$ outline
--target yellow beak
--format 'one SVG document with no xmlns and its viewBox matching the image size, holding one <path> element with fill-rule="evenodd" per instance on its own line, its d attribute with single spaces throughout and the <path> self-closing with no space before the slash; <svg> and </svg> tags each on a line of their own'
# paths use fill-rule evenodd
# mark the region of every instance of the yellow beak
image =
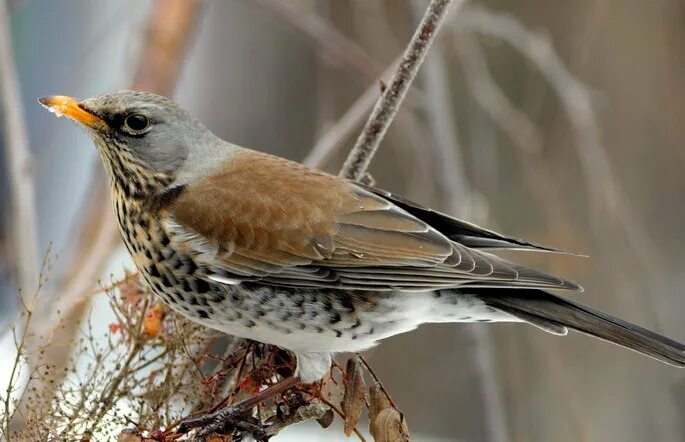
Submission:
<svg viewBox="0 0 685 442">
<path fill-rule="evenodd" d="M 107 126 L 104 120 L 84 109 L 76 99 L 65 96 L 48 96 L 37 99 L 43 106 L 58 116 L 65 116 L 77 122 L 95 129 L 101 129 Z"/>
</svg>

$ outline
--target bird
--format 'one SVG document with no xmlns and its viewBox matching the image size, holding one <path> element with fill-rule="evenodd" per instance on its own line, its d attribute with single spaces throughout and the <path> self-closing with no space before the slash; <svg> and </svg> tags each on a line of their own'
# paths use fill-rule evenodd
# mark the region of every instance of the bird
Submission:
<svg viewBox="0 0 685 442">
<path fill-rule="evenodd" d="M 421 324 L 463 322 L 523 322 L 556 335 L 565 335 L 569 329 L 617 344 L 674 366 L 685 367 L 685 345 L 551 291 L 582 291 L 581 286 L 569 280 L 495 256 L 497 250 L 563 251 L 503 235 L 436 211 L 379 188 L 323 172 L 286 159 L 235 145 L 217 137 L 185 110 L 167 98 L 147 92 L 122 90 L 82 100 L 61 96 L 45 96 L 38 101 L 53 112 L 78 122 L 92 139 L 99 152 L 110 183 L 114 210 L 124 243 L 142 277 L 152 291 L 177 312 L 195 322 L 235 336 L 275 345 L 293 352 L 297 362 L 295 377 L 281 388 L 320 381 L 329 370 L 334 353 L 366 351 L 385 338 L 413 330 Z"/>
</svg>

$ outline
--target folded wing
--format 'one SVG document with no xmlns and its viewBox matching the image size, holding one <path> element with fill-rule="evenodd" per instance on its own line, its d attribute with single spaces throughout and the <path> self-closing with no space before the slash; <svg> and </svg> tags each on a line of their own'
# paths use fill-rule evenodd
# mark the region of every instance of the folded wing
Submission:
<svg viewBox="0 0 685 442">
<path fill-rule="evenodd" d="M 576 284 L 543 272 L 517 265 L 478 249 L 494 247 L 498 244 L 529 248 L 542 248 L 525 242 L 510 239 L 424 208 L 379 190 L 370 188 L 279 158 L 249 151 L 239 153 L 219 172 L 194 185 L 188 187 L 164 209 L 164 218 L 173 241 L 178 241 L 177 247 L 187 247 L 204 270 L 207 279 L 229 284 L 255 280 L 276 285 L 388 291 L 393 290 L 428 290 L 447 287 L 514 287 L 580 289 Z"/>
</svg>

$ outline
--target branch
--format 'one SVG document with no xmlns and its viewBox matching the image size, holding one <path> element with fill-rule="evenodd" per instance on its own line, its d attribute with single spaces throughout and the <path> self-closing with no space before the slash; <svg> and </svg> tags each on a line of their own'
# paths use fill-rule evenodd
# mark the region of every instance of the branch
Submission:
<svg viewBox="0 0 685 442">
<path fill-rule="evenodd" d="M 417 73 L 419 68 L 445 17 L 452 0 L 432 0 L 429 5 L 420 23 L 405 52 L 392 80 L 376 104 L 364 128 L 343 167 L 340 174 L 350 179 L 359 180 L 364 176 L 373 157 Z M 456 0 L 457 5 L 461 5 L 464 0 Z"/>
<path fill-rule="evenodd" d="M 656 280 L 662 272 L 659 255 L 653 241 L 636 217 L 627 200 L 621 191 L 608 156 L 603 146 L 590 95 L 583 84 L 571 74 L 546 36 L 528 30 L 512 16 L 492 13 L 481 7 L 471 7 L 464 10 L 455 20 L 456 29 L 461 32 L 473 32 L 499 38 L 505 41 L 534 64 L 559 96 L 577 138 L 575 145 L 588 186 L 593 217 L 590 219 L 597 234 L 602 235 L 613 231 L 614 226 L 604 214 L 609 213 L 625 232 L 627 240 L 640 263 Z"/>
<path fill-rule="evenodd" d="M 371 110 L 376 102 L 379 91 L 378 85 L 374 82 L 351 106 L 336 123 L 334 123 L 318 141 L 303 161 L 304 164 L 313 167 L 321 167 L 337 149 L 338 150 L 356 128 L 361 125 L 364 119 Z M 396 69 L 399 60 L 391 65 L 383 74 L 381 78 L 389 76 Z"/>
<path fill-rule="evenodd" d="M 457 51 L 464 67 L 465 79 L 474 98 L 490 117 L 513 142 L 523 152 L 528 154 L 541 152 L 542 148 L 542 135 L 527 115 L 513 104 L 497 84 L 491 73 L 481 47 L 475 39 L 466 37 L 457 39 Z"/>
<path fill-rule="evenodd" d="M 252 0 L 256 3 L 278 15 L 309 38 L 323 56 L 328 60 L 342 63 L 368 79 L 375 80 L 382 71 L 382 66 L 369 56 L 365 50 L 321 17 L 307 9 L 290 1 L 276 0 Z"/>
<path fill-rule="evenodd" d="M 31 167 L 32 162 L 20 90 L 20 86 L 14 59 L 6 0 L 0 0 L 0 97 L 5 134 L 4 146 L 6 154 L 10 192 L 11 239 L 13 243 L 16 285 L 24 293 L 30 293 L 35 289 L 39 274 L 39 262 L 35 198 L 34 185 Z"/>
<path fill-rule="evenodd" d="M 473 193 L 468 182 L 460 145 L 458 139 L 457 119 L 450 98 L 447 64 L 438 50 L 427 55 L 422 75 L 423 85 L 427 98 L 426 103 L 427 122 L 435 141 L 430 143 L 435 151 L 437 169 L 435 177 L 441 199 L 447 212 L 455 215 L 473 218 L 472 205 Z M 482 398 L 485 427 L 490 440 L 494 442 L 506 442 L 508 438 L 507 423 L 499 380 L 492 356 L 494 352 L 490 331 L 477 324 L 468 324 L 466 331 L 474 342 L 470 360 L 474 367 L 479 391 Z"/>
</svg>

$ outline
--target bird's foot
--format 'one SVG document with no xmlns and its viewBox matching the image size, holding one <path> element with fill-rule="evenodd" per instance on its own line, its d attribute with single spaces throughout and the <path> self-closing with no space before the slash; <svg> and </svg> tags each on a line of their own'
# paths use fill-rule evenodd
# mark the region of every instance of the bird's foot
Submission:
<svg viewBox="0 0 685 442">
<path fill-rule="evenodd" d="M 239 404 L 235 406 L 229 405 L 214 412 L 200 417 L 185 419 L 179 426 L 179 433 L 186 433 L 195 428 L 199 428 L 194 440 L 198 442 L 203 441 L 213 434 L 226 434 L 233 430 L 236 430 L 249 433 L 258 441 L 264 440 L 267 437 L 263 427 L 259 421 L 251 416 L 251 409 Z"/>
<path fill-rule="evenodd" d="M 218 410 L 200 417 L 185 419 L 179 426 L 179 433 L 186 433 L 192 429 L 199 428 L 195 440 L 199 442 L 204 440 L 213 433 L 226 434 L 232 430 L 236 430 L 251 433 L 257 441 L 266 440 L 266 433 L 261 423 L 252 416 L 252 409 L 264 401 L 284 392 L 300 383 L 299 377 L 290 377 L 236 404 L 226 406 Z"/>
</svg>

